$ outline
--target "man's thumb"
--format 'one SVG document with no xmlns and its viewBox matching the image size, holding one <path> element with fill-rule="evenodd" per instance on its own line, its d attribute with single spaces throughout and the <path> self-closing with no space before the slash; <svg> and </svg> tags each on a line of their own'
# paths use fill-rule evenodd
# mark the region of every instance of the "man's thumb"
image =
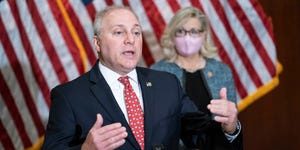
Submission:
<svg viewBox="0 0 300 150">
<path fill-rule="evenodd" d="M 227 89 L 225 88 L 221 88 L 220 93 L 220 99 L 226 99 L 227 101 Z"/>
<path fill-rule="evenodd" d="M 97 129 L 101 127 L 103 123 L 103 119 L 101 115 L 99 114 L 97 114 L 97 118 L 96 121 L 93 126 L 92 129 Z"/>
</svg>

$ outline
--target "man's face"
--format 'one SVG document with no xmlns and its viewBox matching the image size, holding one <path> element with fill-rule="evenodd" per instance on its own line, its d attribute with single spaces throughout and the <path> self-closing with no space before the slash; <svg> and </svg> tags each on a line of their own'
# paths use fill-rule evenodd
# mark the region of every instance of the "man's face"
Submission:
<svg viewBox="0 0 300 150">
<path fill-rule="evenodd" d="M 137 19 L 133 13 L 128 10 L 124 9 L 116 9 L 112 10 L 105 15 L 103 19 L 101 33 L 97 42 L 95 42 L 97 50 L 100 54 L 100 60 L 102 64 L 116 72 L 122 75 L 124 75 L 133 70 L 137 65 L 142 53 L 142 33 L 140 25 Z"/>
</svg>

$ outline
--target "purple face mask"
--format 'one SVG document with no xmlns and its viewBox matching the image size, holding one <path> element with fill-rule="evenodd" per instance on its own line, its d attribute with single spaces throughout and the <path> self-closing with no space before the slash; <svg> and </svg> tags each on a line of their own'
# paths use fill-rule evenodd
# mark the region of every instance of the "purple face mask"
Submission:
<svg viewBox="0 0 300 150">
<path fill-rule="evenodd" d="M 204 39 L 204 37 L 196 37 L 185 36 L 181 37 L 176 37 L 175 40 L 175 46 L 177 50 L 177 52 L 181 55 L 185 57 L 190 56 L 200 51 L 201 46 Z"/>
</svg>

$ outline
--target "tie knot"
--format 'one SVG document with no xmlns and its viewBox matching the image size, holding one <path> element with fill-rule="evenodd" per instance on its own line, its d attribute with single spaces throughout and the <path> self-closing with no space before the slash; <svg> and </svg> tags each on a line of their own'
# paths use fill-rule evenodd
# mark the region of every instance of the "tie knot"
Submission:
<svg viewBox="0 0 300 150">
<path fill-rule="evenodd" d="M 121 83 L 125 85 L 129 84 L 129 77 L 127 76 L 123 77 L 119 77 L 118 79 Z"/>
</svg>

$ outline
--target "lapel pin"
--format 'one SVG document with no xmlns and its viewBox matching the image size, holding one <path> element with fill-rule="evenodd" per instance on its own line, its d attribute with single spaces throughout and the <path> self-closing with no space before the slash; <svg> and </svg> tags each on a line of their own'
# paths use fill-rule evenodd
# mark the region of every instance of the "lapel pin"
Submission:
<svg viewBox="0 0 300 150">
<path fill-rule="evenodd" d="M 146 82 L 146 86 L 149 87 L 153 86 L 152 85 L 152 83 L 150 82 Z"/>
<path fill-rule="evenodd" d="M 213 75 L 214 74 L 210 71 L 209 72 L 208 70 L 207 75 L 210 79 Z"/>
</svg>

